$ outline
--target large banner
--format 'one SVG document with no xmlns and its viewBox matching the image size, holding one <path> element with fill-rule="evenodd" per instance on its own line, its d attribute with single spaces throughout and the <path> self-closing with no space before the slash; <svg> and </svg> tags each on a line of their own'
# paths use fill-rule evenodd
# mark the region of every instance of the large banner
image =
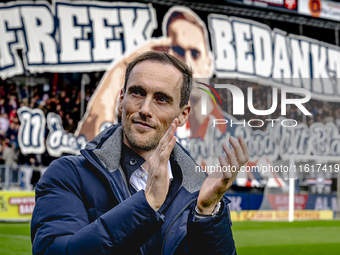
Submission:
<svg viewBox="0 0 340 255">
<path fill-rule="evenodd" d="M 255 80 L 264 85 L 290 89 L 302 88 L 311 92 L 312 98 L 334 101 L 340 101 L 340 48 L 302 36 L 290 35 L 283 31 L 274 29 L 255 21 L 211 13 L 207 13 L 208 24 L 204 23 L 200 17 L 190 9 L 179 6 L 171 7 L 162 19 L 162 36 L 157 38 L 150 36 L 158 26 L 156 9 L 150 4 L 129 3 L 75 2 L 54 1 L 52 6 L 45 2 L 6 3 L 0 6 L 0 58 L 0 74 L 3 79 L 24 72 L 16 50 L 23 49 L 23 63 L 25 68 L 31 72 L 75 72 L 107 70 L 89 103 L 84 117 L 80 123 L 74 137 L 69 134 L 65 134 L 57 115 L 44 116 L 36 110 L 22 109 L 20 120 L 26 124 L 20 128 L 19 143 L 24 153 L 40 153 L 45 150 L 43 134 L 47 116 L 47 126 L 51 132 L 46 145 L 51 155 L 58 156 L 65 152 L 71 153 L 77 152 L 107 126 L 117 121 L 117 99 L 124 80 L 124 71 L 127 63 L 139 53 L 149 50 L 166 51 L 184 60 L 192 66 L 196 78 L 210 78 L 215 74 L 218 79 L 235 78 L 247 80 Z M 312 128 L 302 124 L 292 130 L 282 129 L 280 125 L 271 123 L 264 133 L 253 133 L 249 127 L 228 129 L 229 135 L 244 134 L 249 142 L 253 157 L 269 156 L 270 160 L 275 160 L 279 155 L 284 158 L 291 154 L 308 155 L 312 152 L 318 155 L 339 155 L 339 139 L 337 128 L 331 124 L 315 123 Z M 281 145 L 275 145 L 277 139 L 281 140 Z M 263 146 L 264 140 L 268 145 L 266 150 Z M 212 51 L 209 44 L 209 35 L 212 43 Z M 227 119 L 234 118 L 221 113 Z M 296 141 L 296 135 L 302 139 Z M 320 147 L 319 143 L 326 144 Z M 275 136 L 271 134 L 276 130 Z"/>
<path fill-rule="evenodd" d="M 18 49 L 23 49 L 24 67 L 32 73 L 39 72 L 77 72 L 105 70 L 111 61 L 120 60 L 125 53 L 131 52 L 136 48 L 146 43 L 151 37 L 153 31 L 157 25 L 155 9 L 150 5 L 143 4 L 88 2 L 54 1 L 52 6 L 46 1 L 28 2 L 14 2 L 0 5 L 0 77 L 4 78 L 23 73 L 23 68 L 17 52 Z"/>
<path fill-rule="evenodd" d="M 58 157 L 65 153 L 78 154 L 99 132 L 118 120 L 117 102 L 124 81 L 125 67 L 134 57 L 143 52 L 151 50 L 167 52 L 183 60 L 193 68 L 196 80 L 190 101 L 192 108 L 189 124 L 177 131 L 178 140 L 189 149 L 192 156 L 202 166 L 213 166 L 218 164 L 216 155 L 222 155 L 222 144 L 232 137 L 242 136 L 247 143 L 251 160 L 246 166 L 257 170 L 250 173 L 240 173 L 237 181 L 242 186 L 261 187 L 262 177 L 270 178 L 268 182 L 272 187 L 286 187 L 284 177 L 274 173 L 276 160 L 288 160 L 293 155 L 303 158 L 311 155 L 335 157 L 340 157 L 340 139 L 339 128 L 334 120 L 324 122 L 315 103 L 307 104 L 314 99 L 340 103 L 340 48 L 308 37 L 293 35 L 252 20 L 205 12 L 200 12 L 200 16 L 190 9 L 182 6 L 172 6 L 163 16 L 165 6 L 160 10 L 150 4 L 115 2 L 106 3 L 96 2 L 53 1 L 51 6 L 48 2 L 15 2 L 0 5 L 0 77 L 4 79 L 22 73 L 24 69 L 32 72 L 81 72 L 107 70 L 89 101 L 84 117 L 79 123 L 74 135 L 64 130 L 60 116 L 50 112 L 46 117 L 42 110 L 23 107 L 17 111 L 21 122 L 18 139 L 21 150 L 24 154 L 33 153 L 42 154 L 46 149 L 51 156 Z M 280 173 L 287 174 L 291 171 L 302 172 L 298 167 L 281 164 Z M 197 88 L 197 84 L 208 87 L 213 95 L 218 98 L 217 103 L 213 97 L 208 100 L 206 92 Z M 247 114 L 244 109 L 246 103 L 251 113 Z M 22 62 L 19 57 L 18 50 L 22 50 Z M 159 36 L 152 36 L 157 29 Z M 332 173 L 340 171 L 337 166 Z M 44 136 L 47 126 L 48 136 Z M 294 1 L 283 1 L 290 4 Z M 243 94 L 247 94 L 247 102 Z M 232 106 L 224 107 L 232 102 Z M 328 115 L 336 116 L 335 112 Z"/>
</svg>

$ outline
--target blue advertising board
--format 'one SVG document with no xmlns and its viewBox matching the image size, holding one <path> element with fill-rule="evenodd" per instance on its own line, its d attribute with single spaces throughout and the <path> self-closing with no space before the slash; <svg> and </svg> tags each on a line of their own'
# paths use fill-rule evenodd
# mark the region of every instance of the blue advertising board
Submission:
<svg viewBox="0 0 340 255">
<path fill-rule="evenodd" d="M 260 207 L 262 202 L 263 196 L 263 194 L 228 194 L 227 197 L 232 201 L 229 205 L 230 210 L 234 211 L 251 210 L 258 210 Z"/>
</svg>

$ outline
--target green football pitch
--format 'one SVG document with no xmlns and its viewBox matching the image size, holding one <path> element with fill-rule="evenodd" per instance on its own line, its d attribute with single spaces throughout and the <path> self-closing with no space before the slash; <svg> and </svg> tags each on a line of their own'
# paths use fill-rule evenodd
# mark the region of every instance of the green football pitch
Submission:
<svg viewBox="0 0 340 255">
<path fill-rule="evenodd" d="M 238 255 L 255 254 L 272 254 L 277 255 L 286 254 L 290 255 L 297 254 L 301 255 L 326 254 L 340 254 L 340 221 L 302 221 L 293 223 L 281 222 L 235 222 L 232 227 Z M 29 223 L 0 223 L 0 254 L 13 255 L 22 255 L 31 254 Z"/>
</svg>

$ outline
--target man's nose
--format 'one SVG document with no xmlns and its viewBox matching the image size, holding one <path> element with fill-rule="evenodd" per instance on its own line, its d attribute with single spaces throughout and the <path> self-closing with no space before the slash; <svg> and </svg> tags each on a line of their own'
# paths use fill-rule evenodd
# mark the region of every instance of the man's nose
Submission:
<svg viewBox="0 0 340 255">
<path fill-rule="evenodd" d="M 151 117 L 152 115 L 152 98 L 146 97 L 143 101 L 141 107 L 139 111 L 140 115 L 144 117 Z"/>
<path fill-rule="evenodd" d="M 190 50 L 186 50 L 185 52 L 184 61 L 187 63 L 192 63 L 194 60 L 191 54 L 191 51 Z"/>
</svg>

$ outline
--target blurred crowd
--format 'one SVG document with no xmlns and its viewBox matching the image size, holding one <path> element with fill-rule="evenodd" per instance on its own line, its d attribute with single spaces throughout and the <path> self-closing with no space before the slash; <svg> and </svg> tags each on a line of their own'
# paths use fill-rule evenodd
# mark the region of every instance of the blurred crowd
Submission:
<svg viewBox="0 0 340 255">
<path fill-rule="evenodd" d="M 19 83 L 15 78 L 12 79 L 0 80 L 0 165 L 3 164 L 15 166 L 25 164 L 37 166 L 47 166 L 54 159 L 46 152 L 40 155 L 31 154 L 26 156 L 20 152 L 18 141 L 18 134 L 20 123 L 17 112 L 20 107 L 25 106 L 32 108 L 39 108 L 45 113 L 45 117 L 50 112 L 60 115 L 65 131 L 69 133 L 74 133 L 81 116 L 81 84 L 82 78 L 86 79 L 84 107 L 85 108 L 99 81 L 103 73 L 100 72 L 85 74 L 77 73 L 69 74 L 53 73 L 43 75 L 48 82 L 45 84 L 36 84 L 33 86 L 27 86 L 24 82 Z M 45 133 L 45 139 L 48 134 L 48 130 L 46 126 Z"/>
</svg>

